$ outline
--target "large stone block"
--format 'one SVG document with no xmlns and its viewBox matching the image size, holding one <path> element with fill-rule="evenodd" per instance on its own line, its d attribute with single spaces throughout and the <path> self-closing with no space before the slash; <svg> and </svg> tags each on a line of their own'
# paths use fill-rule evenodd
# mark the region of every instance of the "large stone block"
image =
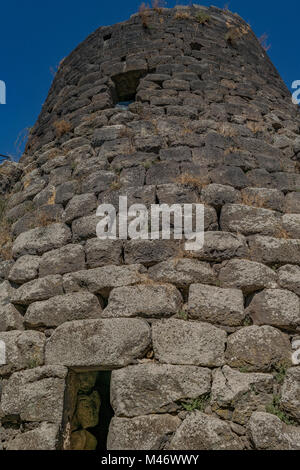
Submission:
<svg viewBox="0 0 300 470">
<path fill-rule="evenodd" d="M 11 297 L 12 303 L 22 305 L 28 305 L 33 302 L 46 300 L 54 296 L 61 295 L 63 294 L 63 280 L 62 276 L 58 275 L 51 275 L 31 281 L 14 290 Z"/>
<path fill-rule="evenodd" d="M 249 254 L 253 260 L 268 264 L 300 264 L 300 240 L 266 237 L 257 235 L 249 237 L 248 241 L 249 243 Z"/>
<path fill-rule="evenodd" d="M 102 308 L 97 297 L 91 293 L 85 292 L 79 292 L 57 296 L 45 301 L 32 303 L 27 310 L 24 319 L 26 325 L 34 328 L 39 327 L 44 327 L 51 328 L 59 326 L 65 322 L 78 320 L 91 319 L 95 319 L 100 317 L 102 312 Z"/>
<path fill-rule="evenodd" d="M 44 227 L 40 227 L 23 233 L 18 236 L 13 245 L 13 256 L 16 258 L 26 254 L 39 255 L 54 249 L 59 248 L 67 244 L 71 241 L 71 233 L 69 228 L 64 224 L 57 223 Z"/>
<path fill-rule="evenodd" d="M 20 313 L 14 306 L 11 302 L 11 297 L 13 293 L 13 289 L 8 281 L 4 281 L 4 282 L 0 284 L 0 331 L 20 330 L 24 329 L 23 321 L 23 317 Z"/>
<path fill-rule="evenodd" d="M 214 417 L 205 414 L 198 411 L 196 411 L 191 414 L 189 414 L 175 433 L 168 448 L 171 450 L 222 450 L 243 450 L 243 445 L 238 436 L 233 433 L 228 423 Z"/>
<path fill-rule="evenodd" d="M 150 363 L 131 366 L 112 372 L 111 391 L 111 403 L 117 416 L 126 417 L 131 417 L 155 413 L 168 412 L 174 412 L 179 408 L 178 401 L 185 399 L 195 399 L 210 392 L 211 384 L 211 373 L 209 369 L 190 366 L 160 365 L 159 364 Z"/>
<path fill-rule="evenodd" d="M 68 274 L 63 277 L 63 282 L 64 288 L 67 293 L 83 290 L 88 290 L 93 293 L 105 295 L 108 295 L 111 289 L 118 287 L 126 286 L 140 282 L 142 277 L 142 274 L 145 270 L 144 266 L 136 264 L 138 265 L 122 266 L 116 266 L 112 265 Z"/>
<path fill-rule="evenodd" d="M 88 268 L 91 269 L 108 265 L 117 265 L 122 264 L 122 250 L 123 244 L 122 240 L 101 240 L 97 238 L 93 238 L 86 241 L 85 249 L 87 265 Z M 76 269 L 77 272 L 81 269 Z"/>
<path fill-rule="evenodd" d="M 5 345 L 5 361 L 4 365 L 0 366 L 0 376 L 8 375 L 13 372 L 28 368 L 42 366 L 44 363 L 44 351 L 46 339 L 44 334 L 36 331 L 12 331 L 8 332 L 0 333 L 0 339 Z"/>
<path fill-rule="evenodd" d="M 100 320 L 85 320 L 66 323 L 57 328 L 46 344 L 46 364 L 61 365 L 80 369 L 91 368 L 102 370 L 108 370 L 128 365 L 144 355 L 150 344 L 150 329 L 148 325 L 144 320 L 136 319 L 104 319 Z"/>
<path fill-rule="evenodd" d="M 1 405 L 4 415 L 19 415 L 22 420 L 28 422 L 41 422 L 46 421 L 50 423 L 54 423 L 61 424 L 63 414 L 64 402 L 64 395 L 66 383 L 66 377 L 68 373 L 68 369 L 61 366 L 55 367 L 40 367 L 30 370 L 17 372 L 10 377 L 3 388 L 1 400 Z"/>
<path fill-rule="evenodd" d="M 39 270 L 39 276 L 42 277 L 50 275 L 59 274 L 65 274 L 70 272 L 79 271 L 85 269 L 85 255 L 84 248 L 80 245 L 67 245 L 63 247 L 49 252 L 44 254 L 40 259 Z"/>
<path fill-rule="evenodd" d="M 287 265 L 285 266 L 284 266 L 278 270 L 278 275 L 279 283 L 282 288 L 290 290 L 297 294 L 299 297 L 300 295 L 300 267 L 298 266 L 291 265 Z"/>
<path fill-rule="evenodd" d="M 157 282 L 166 282 L 174 284 L 178 287 L 185 287 L 197 282 L 207 284 L 212 284 L 216 283 L 216 275 L 210 264 L 194 259 L 184 258 L 178 259 L 174 258 L 164 262 L 159 263 L 154 266 L 149 268 L 148 273 L 150 278 Z"/>
<path fill-rule="evenodd" d="M 285 425 L 277 416 L 262 412 L 255 412 L 252 416 L 249 423 L 249 430 L 256 449 L 259 450 L 300 450 L 300 431 L 299 427 L 289 426 Z"/>
<path fill-rule="evenodd" d="M 206 232 L 204 238 L 204 245 L 202 249 L 197 251 L 192 252 L 194 256 L 199 259 L 204 261 L 215 262 L 219 262 L 230 259 L 235 257 L 239 258 L 242 257 L 246 257 L 248 250 L 245 237 L 242 235 L 237 234 L 237 235 L 226 232 Z"/>
<path fill-rule="evenodd" d="M 285 377 L 282 389 L 281 404 L 282 408 L 290 415 L 300 423 L 300 367 L 293 367 L 288 370 Z"/>
<path fill-rule="evenodd" d="M 114 317 L 129 317 L 140 316 L 157 318 L 168 317 L 175 314 L 179 311 L 183 301 L 180 292 L 171 284 L 169 285 L 142 285 L 123 287 L 113 289 L 108 300 L 108 305 L 103 313 L 103 317 L 109 318 Z"/>
<path fill-rule="evenodd" d="M 138 263 L 142 264 L 146 266 L 152 266 L 157 263 L 164 261 L 173 256 L 177 253 L 179 248 L 178 243 L 170 240 L 131 240 L 124 243 L 124 256 L 126 264 L 134 264 Z"/>
<path fill-rule="evenodd" d="M 213 367 L 222 366 L 225 360 L 224 356 L 227 334 L 222 330 L 210 324 L 198 322 L 188 322 L 176 319 L 170 319 L 155 322 L 152 327 L 153 345 L 155 357 L 160 363 L 204 366 Z"/>
<path fill-rule="evenodd" d="M 273 236 L 279 233 L 281 221 L 280 215 L 276 212 L 261 208 L 256 208 L 244 205 L 234 204 L 228 204 L 223 207 L 221 215 L 221 229 L 225 231 L 239 233 L 246 235 L 250 235 L 257 234 Z"/>
<path fill-rule="evenodd" d="M 58 449 L 59 439 L 59 433 L 60 427 L 56 424 L 46 423 L 42 423 L 39 427 L 31 431 L 26 432 L 18 435 L 12 440 L 8 442 L 6 449 L 12 451 L 44 451 L 49 450 L 53 451 Z"/>
<path fill-rule="evenodd" d="M 259 325 L 270 325 L 275 327 L 291 329 L 296 328 L 300 325 L 300 300 L 297 295 L 287 290 L 279 289 L 265 289 L 265 290 L 255 295 L 248 308 L 247 307 L 247 312 L 252 319 L 254 324 Z"/>
<path fill-rule="evenodd" d="M 219 279 L 222 287 L 232 287 L 241 289 L 246 294 L 265 288 L 277 288 L 277 275 L 273 270 L 263 264 L 243 259 L 235 259 L 227 262 L 220 268 Z"/>
<path fill-rule="evenodd" d="M 227 363 L 232 367 L 245 369 L 249 372 L 256 371 L 266 372 L 283 363 L 287 364 L 291 364 L 291 347 L 288 336 L 276 329 L 270 326 L 249 326 L 241 329 L 228 337 L 226 356 Z"/>
<path fill-rule="evenodd" d="M 238 289 L 227 289 L 201 284 L 194 284 L 190 286 L 187 309 L 190 318 L 206 322 L 222 325 L 235 326 L 241 325 L 245 317 L 243 292 Z"/>
<path fill-rule="evenodd" d="M 114 417 L 111 422 L 108 436 L 107 447 L 109 451 L 148 450 L 160 450 L 165 443 L 170 435 L 175 432 L 181 422 L 179 418 L 168 414 L 161 415 L 140 416 L 132 419 Z"/>
<path fill-rule="evenodd" d="M 19 258 L 15 263 L 10 271 L 8 276 L 9 280 L 18 284 L 22 284 L 30 281 L 38 277 L 38 272 L 40 261 L 40 257 L 36 256 L 26 255 Z"/>
</svg>

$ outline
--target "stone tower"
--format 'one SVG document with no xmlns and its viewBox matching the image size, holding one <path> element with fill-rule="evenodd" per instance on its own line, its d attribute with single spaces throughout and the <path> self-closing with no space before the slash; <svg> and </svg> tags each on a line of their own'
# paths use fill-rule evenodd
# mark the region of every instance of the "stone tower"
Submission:
<svg viewBox="0 0 300 470">
<path fill-rule="evenodd" d="M 1 208 L 0 365 L 0 445 L 5 449 L 183 449 L 300 449 L 300 367 L 296 365 L 300 336 L 300 116 L 285 85 L 249 26 L 237 15 L 212 7 L 178 7 L 174 9 L 142 10 L 122 24 L 100 28 L 63 60 L 19 165 L 5 164 L 0 168 Z M 193 254 L 184 250 L 179 240 L 99 240 L 96 236 L 96 207 L 102 202 L 118 204 L 119 195 L 127 195 L 129 203 L 164 204 L 204 203 L 205 207 L 205 246 Z"/>
</svg>

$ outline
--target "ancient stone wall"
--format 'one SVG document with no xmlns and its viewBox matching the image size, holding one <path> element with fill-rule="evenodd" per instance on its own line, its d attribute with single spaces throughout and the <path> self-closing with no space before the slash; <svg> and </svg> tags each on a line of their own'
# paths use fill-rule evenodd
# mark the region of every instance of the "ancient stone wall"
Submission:
<svg viewBox="0 0 300 470">
<path fill-rule="evenodd" d="M 114 413 L 107 438 L 107 449 L 300 449 L 300 367 L 292 364 L 293 347 L 300 338 L 300 117 L 288 91 L 250 27 L 235 14 L 215 8 L 179 8 L 144 11 L 122 24 L 99 29 L 63 60 L 20 163 L 17 177 L 0 174 L 6 192 L 2 200 L 0 287 L 0 445 L 5 449 L 90 449 L 103 444 L 92 431 L 101 421 L 101 374 L 112 370 L 110 402 Z M 205 203 L 205 246 L 196 252 L 186 252 L 178 241 L 154 240 L 100 241 L 96 236 L 96 207 L 104 201 L 117 205 L 119 195 L 127 195 L 130 203 Z M 130 101 L 129 106 L 117 103 Z"/>
</svg>

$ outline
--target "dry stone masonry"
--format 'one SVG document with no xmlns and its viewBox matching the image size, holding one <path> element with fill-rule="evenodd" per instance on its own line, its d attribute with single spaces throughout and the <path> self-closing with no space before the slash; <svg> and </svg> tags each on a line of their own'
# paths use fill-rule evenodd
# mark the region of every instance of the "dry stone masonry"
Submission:
<svg viewBox="0 0 300 470">
<path fill-rule="evenodd" d="M 0 310 L 0 448 L 13 450 L 96 449 L 199 450 L 300 449 L 300 367 L 291 361 L 300 335 L 300 116 L 284 83 L 248 25 L 239 16 L 216 8 L 193 7 L 144 10 L 123 23 L 98 29 L 62 61 L 46 101 L 19 164 L 5 162 L 0 168 L 1 215 Z M 205 205 L 205 245 L 200 251 L 187 252 L 178 240 L 99 240 L 96 236 L 96 208 L 101 202 L 117 204 L 119 196 L 127 195 L 129 204 L 201 203 Z"/>
</svg>

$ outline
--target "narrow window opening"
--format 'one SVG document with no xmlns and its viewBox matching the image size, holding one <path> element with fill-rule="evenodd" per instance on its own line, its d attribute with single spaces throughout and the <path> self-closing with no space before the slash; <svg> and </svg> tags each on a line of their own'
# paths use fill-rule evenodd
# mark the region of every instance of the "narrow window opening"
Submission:
<svg viewBox="0 0 300 470">
<path fill-rule="evenodd" d="M 111 39 L 112 35 L 110 34 L 106 35 L 103 37 L 104 42 L 105 41 L 107 41 Z"/>
<path fill-rule="evenodd" d="M 107 441 L 110 423 L 114 415 L 110 402 L 110 393 L 111 371 L 100 371 L 102 372 L 70 373 L 68 383 L 64 419 L 65 423 L 64 442 L 63 448 L 66 450 L 96 450 L 103 451 L 107 450 Z"/>
<path fill-rule="evenodd" d="M 137 89 L 141 78 L 146 75 L 144 71 L 132 71 L 120 74 L 112 78 L 115 85 L 115 94 L 116 92 L 115 100 L 115 104 L 121 104 L 130 102 L 134 102 L 136 98 Z"/>
<path fill-rule="evenodd" d="M 196 43 L 191 43 L 191 49 L 193 50 L 200 51 L 203 47 L 200 43 L 196 42 L 198 43 L 194 42 Z"/>
</svg>

